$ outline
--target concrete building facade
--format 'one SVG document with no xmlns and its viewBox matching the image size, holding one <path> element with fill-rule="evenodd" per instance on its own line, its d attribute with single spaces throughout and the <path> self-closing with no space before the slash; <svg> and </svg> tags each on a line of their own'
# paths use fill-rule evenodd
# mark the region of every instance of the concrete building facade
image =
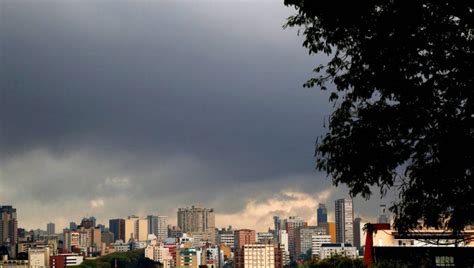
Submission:
<svg viewBox="0 0 474 268">
<path fill-rule="evenodd" d="M 112 219 L 110 220 L 109 221 L 109 231 L 113 233 L 114 235 L 114 240 L 120 240 L 125 241 L 125 219 Z"/>
<path fill-rule="evenodd" d="M 132 215 L 134 216 L 130 216 L 126 219 L 125 220 L 125 225 L 124 223 L 125 229 L 125 240 L 123 241 L 127 242 L 131 240 L 142 241 L 146 241 L 148 236 L 148 221 L 146 218 L 142 218 Z"/>
<path fill-rule="evenodd" d="M 349 243 L 353 245 L 354 241 L 353 228 L 354 215 L 353 214 L 353 203 L 351 199 L 339 199 L 335 201 L 335 208 L 336 230 L 336 243 Z"/>
<path fill-rule="evenodd" d="M 271 244 L 247 244 L 235 252 L 234 261 L 235 264 L 234 267 L 239 268 L 279 268 L 283 267 L 282 260 L 282 256 L 280 248 L 275 246 Z"/>
<path fill-rule="evenodd" d="M 219 245 L 223 245 L 228 246 L 232 248 L 234 248 L 234 241 L 235 243 L 234 234 L 234 229 L 233 231 L 230 227 L 229 229 L 223 229 L 218 231 L 218 241 L 217 241 Z"/>
<path fill-rule="evenodd" d="M 15 245 L 17 242 L 17 230 L 18 226 L 17 219 L 17 213 L 16 209 L 11 206 L 0 206 L 0 245 Z"/>
<path fill-rule="evenodd" d="M 320 203 L 317 210 L 317 226 L 325 226 L 327 223 L 327 209 L 325 204 Z"/>
<path fill-rule="evenodd" d="M 177 214 L 178 226 L 182 232 L 187 233 L 199 233 L 206 232 L 210 238 L 210 242 L 215 244 L 216 241 L 215 236 L 215 215 L 213 209 L 203 208 L 198 208 L 193 206 L 190 208 L 179 208 Z"/>
<path fill-rule="evenodd" d="M 343 255 L 354 258 L 357 257 L 357 249 L 350 244 L 346 243 L 329 243 L 327 244 L 322 244 L 320 250 L 320 259 L 324 259 L 332 256 L 333 255 Z"/>
<path fill-rule="evenodd" d="M 47 227 L 47 233 L 48 235 L 52 235 L 55 234 L 55 224 L 51 222 L 49 223 L 48 223 L 46 227 Z"/>
<path fill-rule="evenodd" d="M 354 221 L 354 242 L 353 246 L 357 248 L 359 255 L 363 255 L 363 247 L 365 244 L 365 233 L 363 229 L 365 224 L 367 223 L 363 222 L 361 218 L 357 217 Z"/>
<path fill-rule="evenodd" d="M 256 232 L 255 230 L 245 229 L 241 229 L 239 230 L 235 230 L 234 233 L 234 249 L 236 250 L 241 248 L 245 245 L 248 244 L 255 244 L 256 242 Z"/>
<path fill-rule="evenodd" d="M 312 245 L 313 235 L 326 235 L 326 228 L 317 226 L 303 226 L 305 227 L 300 227 L 296 229 L 295 236 L 295 251 L 296 255 L 294 256 L 298 257 L 303 254 L 305 254 L 310 250 L 312 250 Z"/>
<path fill-rule="evenodd" d="M 158 215 L 157 222 L 157 233 L 155 234 L 157 237 L 158 241 L 164 241 L 168 236 L 168 227 L 167 223 L 168 221 L 168 217 L 166 216 L 162 216 Z"/>
<path fill-rule="evenodd" d="M 49 267 L 50 259 L 50 255 L 51 251 L 49 247 L 46 247 L 42 248 L 30 248 L 28 251 L 28 259 L 29 267 L 32 268 L 42 268 Z"/>
<path fill-rule="evenodd" d="M 288 248 L 290 255 L 291 258 L 295 259 L 297 258 L 296 247 L 296 230 L 301 227 L 307 226 L 307 222 L 297 216 L 291 216 L 287 219 L 284 219 L 282 225 L 286 231 L 288 235 Z"/>
<path fill-rule="evenodd" d="M 322 244 L 326 244 L 331 243 L 331 235 L 317 234 L 312 236 L 312 256 L 320 256 L 321 248 Z"/>
</svg>

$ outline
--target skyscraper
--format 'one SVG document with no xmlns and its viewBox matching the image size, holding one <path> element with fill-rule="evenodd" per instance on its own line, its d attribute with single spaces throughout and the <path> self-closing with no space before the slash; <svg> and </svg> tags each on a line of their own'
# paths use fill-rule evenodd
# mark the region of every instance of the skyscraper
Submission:
<svg viewBox="0 0 474 268">
<path fill-rule="evenodd" d="M 381 204 L 379 208 L 379 212 L 378 223 L 390 223 L 388 213 L 388 211 L 385 204 Z"/>
<path fill-rule="evenodd" d="M 157 237 L 158 241 L 162 241 L 166 239 L 168 236 L 167 220 L 167 216 L 161 216 L 149 215 L 147 216 L 148 224 L 148 232 L 149 234 L 153 234 Z"/>
<path fill-rule="evenodd" d="M 55 224 L 51 222 L 47 224 L 47 233 L 48 235 L 52 235 L 55 234 Z"/>
<path fill-rule="evenodd" d="M 157 233 L 155 234 L 157 237 L 158 241 L 164 241 L 168 236 L 168 230 L 167 221 L 168 217 L 166 216 L 156 216 L 158 217 L 157 226 Z"/>
<path fill-rule="evenodd" d="M 149 215 L 147 216 L 148 226 L 148 234 L 152 234 L 157 235 L 158 229 L 158 217 L 153 215 Z"/>
<path fill-rule="evenodd" d="M 273 216 L 274 224 L 274 238 L 277 243 L 281 242 L 280 241 L 279 238 L 279 234 L 282 229 L 281 228 L 281 220 L 279 216 Z"/>
<path fill-rule="evenodd" d="M 17 218 L 16 209 L 11 206 L 0 206 L 0 245 L 3 244 L 13 245 L 17 243 Z"/>
<path fill-rule="evenodd" d="M 134 216 L 129 216 L 125 221 L 125 242 L 130 241 L 128 240 L 132 239 L 136 241 L 146 241 L 148 237 L 148 220 L 145 218 L 141 218 L 137 216 L 133 215 Z"/>
<path fill-rule="evenodd" d="M 304 221 L 304 220 L 297 216 L 290 216 L 288 219 L 284 219 L 282 223 L 282 228 L 286 228 L 285 229 L 288 235 L 288 247 L 290 255 L 294 260 L 297 257 L 296 252 L 296 230 L 300 227 L 307 226 L 307 222 Z"/>
<path fill-rule="evenodd" d="M 317 210 L 317 225 L 320 226 L 325 226 L 327 223 L 327 209 L 325 205 L 325 204 L 320 203 Z"/>
<path fill-rule="evenodd" d="M 178 227 L 185 233 L 206 233 L 209 240 L 213 243 L 215 243 L 215 217 L 213 209 L 201 208 L 197 208 L 193 206 L 190 208 L 179 208 L 177 214 Z"/>
<path fill-rule="evenodd" d="M 353 213 L 353 204 L 352 199 L 339 199 L 335 201 L 335 207 L 336 229 L 336 243 L 349 243 L 353 245 L 354 240 L 353 233 L 353 222 L 354 218 Z"/>
<path fill-rule="evenodd" d="M 354 221 L 354 244 L 353 246 L 357 248 L 359 252 L 360 255 L 362 255 L 362 248 L 365 244 L 365 238 L 363 229 L 365 224 L 365 222 L 362 222 L 361 218 L 357 217 Z"/>
<path fill-rule="evenodd" d="M 114 235 L 114 240 L 121 240 L 125 242 L 125 220 L 123 219 L 113 219 L 109 220 L 109 231 L 113 233 Z"/>
<path fill-rule="evenodd" d="M 296 229 L 295 236 L 295 250 L 296 256 L 300 256 L 302 254 L 306 254 L 310 248 L 311 250 L 312 248 L 312 236 L 315 235 L 326 235 L 326 229 L 325 227 L 315 226 L 308 226 L 304 227 L 300 227 Z"/>
</svg>

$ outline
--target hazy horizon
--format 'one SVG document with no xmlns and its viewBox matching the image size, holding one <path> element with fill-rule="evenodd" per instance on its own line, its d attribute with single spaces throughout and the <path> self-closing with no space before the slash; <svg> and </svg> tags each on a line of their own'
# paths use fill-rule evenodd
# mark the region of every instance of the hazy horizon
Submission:
<svg viewBox="0 0 474 268">
<path fill-rule="evenodd" d="M 96 217 L 99 223 L 108 224 L 108 219 L 136 214 L 142 216 L 153 214 L 170 216 L 169 224 L 175 225 L 176 208 L 194 205 L 216 209 L 216 227 L 235 226 L 264 230 L 272 225 L 272 215 L 298 215 L 314 224 L 317 202 L 326 203 L 331 220 L 334 213 L 334 200 L 348 197 L 347 187 L 333 187 L 330 178 L 314 169 L 314 142 L 323 133 L 333 105 L 328 102 L 328 93 L 315 89 L 303 89 L 302 84 L 312 75 L 311 70 L 325 57 L 308 55 L 295 29 L 283 30 L 282 26 L 293 11 L 278 1 L 27 1 L 5 0 L 0 3 L 0 204 L 17 207 L 19 227 L 44 229 L 47 222 L 54 222 L 58 230 L 87 215 Z M 355 216 L 375 220 L 379 203 L 389 203 L 376 193 L 368 203 L 359 197 L 354 200 Z"/>
</svg>

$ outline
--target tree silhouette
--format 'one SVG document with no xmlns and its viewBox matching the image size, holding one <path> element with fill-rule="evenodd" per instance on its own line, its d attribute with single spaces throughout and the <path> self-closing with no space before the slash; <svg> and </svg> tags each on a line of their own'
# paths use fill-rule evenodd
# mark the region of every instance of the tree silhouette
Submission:
<svg viewBox="0 0 474 268">
<path fill-rule="evenodd" d="M 328 62 L 315 68 L 316 76 L 305 83 L 305 87 L 319 87 L 324 90 L 330 85 L 334 85 L 329 99 L 335 106 L 329 120 L 329 130 L 316 144 L 316 168 L 332 176 L 334 184 L 344 183 L 348 185 L 351 195 L 369 198 L 371 194 L 370 186 L 377 186 L 383 195 L 389 190 L 398 190 L 399 198 L 390 208 L 395 215 L 395 227 L 402 232 L 423 226 L 448 229 L 458 232 L 474 222 L 474 187 L 473 183 L 474 149 L 474 104 L 473 100 L 474 48 L 474 18 L 472 1 L 337 1 L 285 0 L 285 5 L 296 8 L 296 14 L 288 18 L 286 26 L 299 28 L 305 38 L 303 45 L 312 54 L 322 52 L 329 56 Z"/>
</svg>

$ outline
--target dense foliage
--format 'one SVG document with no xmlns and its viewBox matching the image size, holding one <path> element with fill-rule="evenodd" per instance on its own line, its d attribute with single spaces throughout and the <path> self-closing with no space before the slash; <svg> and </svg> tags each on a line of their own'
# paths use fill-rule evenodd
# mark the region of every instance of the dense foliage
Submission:
<svg viewBox="0 0 474 268">
<path fill-rule="evenodd" d="M 153 268 L 163 266 L 159 263 L 155 263 L 154 261 L 144 257 L 144 250 L 134 250 L 136 251 L 123 252 L 119 252 L 106 255 L 101 257 L 94 260 L 85 260 L 81 265 L 76 267 L 83 268 L 111 268 L 115 267 L 115 263 L 117 263 L 117 267 L 130 268 Z"/>
<path fill-rule="evenodd" d="M 288 19 L 286 26 L 299 28 L 305 38 L 303 45 L 311 53 L 324 53 L 329 56 L 328 62 L 315 68 L 316 76 L 305 83 L 305 87 L 331 88 L 330 100 L 335 108 L 329 120 L 329 132 L 320 139 L 316 147 L 317 168 L 331 175 L 335 184 L 343 183 L 348 185 L 351 195 L 370 198 L 372 185 L 378 187 L 382 194 L 395 189 L 399 194 L 399 199 L 390 207 L 395 216 L 395 226 L 400 232 L 424 226 L 449 229 L 457 232 L 474 222 L 474 109 L 473 88 L 474 66 L 474 26 L 473 1 L 422 1 L 339 1 L 285 0 L 285 5 L 296 7 L 297 13 Z"/>
<path fill-rule="evenodd" d="M 334 268 L 332 267 L 341 268 L 353 268 L 366 267 L 363 262 L 362 259 L 349 257 L 350 256 L 340 255 L 333 255 L 332 257 L 326 258 L 322 260 L 316 259 L 310 260 L 312 261 L 307 261 L 302 265 L 298 266 L 300 267 L 317 268 Z"/>
</svg>

